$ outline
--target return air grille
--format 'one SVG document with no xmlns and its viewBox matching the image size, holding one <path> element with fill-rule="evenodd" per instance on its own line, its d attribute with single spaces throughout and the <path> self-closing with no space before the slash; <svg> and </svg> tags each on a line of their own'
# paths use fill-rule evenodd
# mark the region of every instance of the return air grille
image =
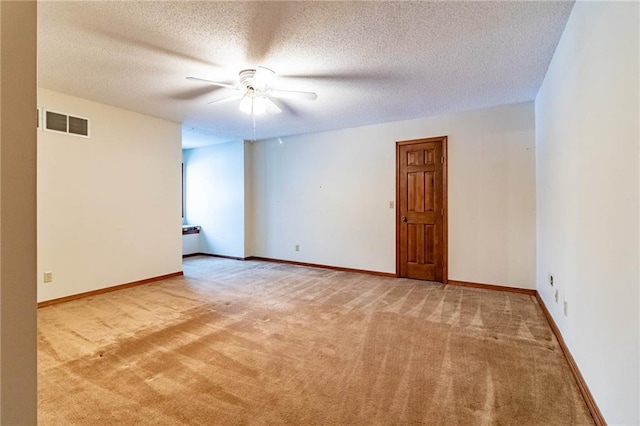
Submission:
<svg viewBox="0 0 640 426">
<path fill-rule="evenodd" d="M 45 130 L 66 133 L 79 136 L 89 137 L 89 120 L 85 118 L 73 116 L 61 113 L 49 111 L 45 111 Z"/>
<path fill-rule="evenodd" d="M 84 136 L 88 136 L 88 120 L 86 119 L 70 116 L 69 117 L 69 127 L 68 132 L 74 134 Z"/>
<path fill-rule="evenodd" d="M 46 129 L 51 130 L 63 132 L 67 132 L 67 115 L 65 115 L 53 112 L 47 111 L 46 114 Z"/>
</svg>

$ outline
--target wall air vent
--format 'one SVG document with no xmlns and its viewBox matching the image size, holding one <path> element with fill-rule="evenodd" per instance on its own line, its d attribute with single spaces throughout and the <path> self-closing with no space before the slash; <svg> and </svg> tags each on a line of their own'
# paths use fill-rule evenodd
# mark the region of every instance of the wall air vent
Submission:
<svg viewBox="0 0 640 426">
<path fill-rule="evenodd" d="M 51 111 L 44 111 L 44 129 L 50 131 L 65 133 L 85 137 L 89 137 L 89 120 L 86 118 L 79 117 Z"/>
<path fill-rule="evenodd" d="M 63 132 L 67 133 L 67 115 L 57 113 L 48 111 L 46 113 L 46 129 L 56 131 Z"/>
<path fill-rule="evenodd" d="M 72 134 L 88 137 L 88 119 L 81 118 L 72 116 L 68 116 L 68 132 Z"/>
</svg>

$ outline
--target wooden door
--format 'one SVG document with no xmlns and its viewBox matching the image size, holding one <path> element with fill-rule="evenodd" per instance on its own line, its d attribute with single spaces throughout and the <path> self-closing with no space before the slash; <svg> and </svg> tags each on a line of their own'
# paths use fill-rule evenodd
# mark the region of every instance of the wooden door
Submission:
<svg viewBox="0 0 640 426">
<path fill-rule="evenodd" d="M 397 272 L 399 277 L 403 277 L 440 282 L 446 282 L 447 251 L 446 242 L 446 136 L 419 140 L 397 142 Z"/>
</svg>

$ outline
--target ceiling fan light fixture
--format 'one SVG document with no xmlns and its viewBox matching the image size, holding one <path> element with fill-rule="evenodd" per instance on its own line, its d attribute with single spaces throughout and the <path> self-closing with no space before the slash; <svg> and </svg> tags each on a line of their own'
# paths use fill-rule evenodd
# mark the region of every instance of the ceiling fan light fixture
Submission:
<svg viewBox="0 0 640 426">
<path fill-rule="evenodd" d="M 253 106 L 253 114 L 256 115 L 261 115 L 266 113 L 267 111 L 267 107 L 266 98 L 260 97 L 254 97 L 252 98 Z"/>
<path fill-rule="evenodd" d="M 281 112 L 281 110 L 277 105 L 267 98 L 260 96 L 255 96 L 255 94 L 246 94 L 243 98 L 239 106 L 239 110 L 244 113 L 250 115 L 260 115 L 264 114 L 268 112 L 271 114 L 276 114 Z"/>
<path fill-rule="evenodd" d="M 249 96 L 245 95 L 242 99 L 239 106 L 239 110 L 244 113 L 247 114 L 251 115 L 252 113 L 253 105 L 253 100 L 254 99 Z"/>
</svg>

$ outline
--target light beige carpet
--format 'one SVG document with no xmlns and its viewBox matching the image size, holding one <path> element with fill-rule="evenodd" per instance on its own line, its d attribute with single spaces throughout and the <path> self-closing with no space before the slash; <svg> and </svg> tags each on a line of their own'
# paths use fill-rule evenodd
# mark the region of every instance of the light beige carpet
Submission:
<svg viewBox="0 0 640 426">
<path fill-rule="evenodd" d="M 530 296 L 508 293 L 262 262 L 197 257 L 185 260 L 183 277 L 39 309 L 39 420 L 41 425 L 268 425 L 392 425 L 415 424 L 440 425 L 580 425 L 593 424 L 563 355 L 535 300 Z"/>
</svg>

